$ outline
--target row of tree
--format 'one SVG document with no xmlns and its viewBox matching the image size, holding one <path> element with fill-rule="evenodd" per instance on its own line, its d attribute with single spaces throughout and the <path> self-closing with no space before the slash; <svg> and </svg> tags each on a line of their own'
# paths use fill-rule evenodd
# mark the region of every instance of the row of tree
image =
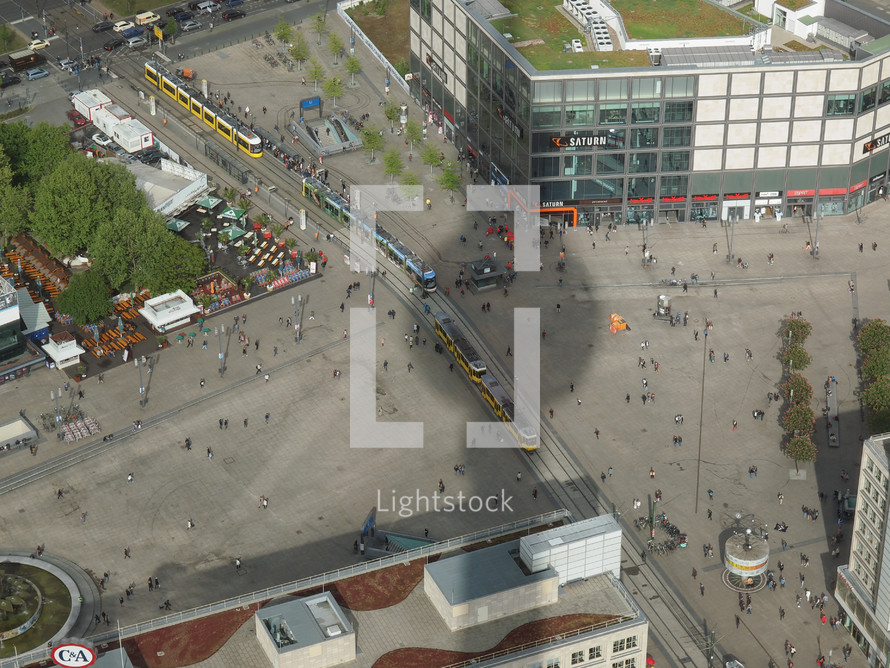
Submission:
<svg viewBox="0 0 890 668">
<path fill-rule="evenodd" d="M 202 251 L 167 229 L 165 219 L 150 208 L 144 194 L 136 187 L 135 176 L 122 165 L 92 159 L 71 150 L 67 129 L 43 123 L 32 127 L 17 123 L 0 125 L 0 235 L 4 246 L 17 234 L 27 232 L 57 257 L 88 256 L 91 266 L 90 271 L 73 277 L 57 304 L 61 312 L 69 314 L 80 324 L 93 323 L 111 311 L 110 294 L 115 290 L 143 288 L 159 294 L 177 289 L 191 290 L 197 277 L 206 271 L 206 261 Z"/>
<path fill-rule="evenodd" d="M 862 399 L 868 410 L 868 422 L 872 433 L 885 433 L 890 431 L 890 327 L 883 319 L 873 319 L 861 328 L 858 337 L 858 344 L 861 356 L 861 375 L 865 386 L 862 392 Z"/>
<path fill-rule="evenodd" d="M 811 364 L 812 358 L 803 346 L 812 331 L 812 324 L 800 317 L 793 317 L 786 321 L 781 333 L 785 346 L 780 358 L 787 371 L 787 378 L 780 388 L 786 403 L 781 423 L 789 438 L 785 448 L 786 455 L 792 458 L 797 466 L 797 462 L 816 462 L 817 448 L 812 438 L 815 426 L 815 414 L 812 408 L 813 389 L 807 378 L 800 373 Z"/>
</svg>

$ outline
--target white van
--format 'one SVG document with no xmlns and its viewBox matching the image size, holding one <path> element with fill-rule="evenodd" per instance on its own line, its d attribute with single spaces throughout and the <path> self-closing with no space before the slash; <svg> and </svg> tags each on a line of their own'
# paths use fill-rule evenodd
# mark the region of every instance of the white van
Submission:
<svg viewBox="0 0 890 668">
<path fill-rule="evenodd" d="M 212 0 L 206 0 L 197 5 L 197 9 L 202 13 L 211 14 L 219 9 L 219 5 Z"/>
<path fill-rule="evenodd" d="M 578 53 L 583 52 L 583 45 L 580 39 L 573 39 L 571 43 L 573 52 Z"/>
<path fill-rule="evenodd" d="M 140 13 L 135 16 L 135 25 L 141 25 L 152 24 L 160 20 L 161 17 L 157 14 L 150 11 Z"/>
</svg>

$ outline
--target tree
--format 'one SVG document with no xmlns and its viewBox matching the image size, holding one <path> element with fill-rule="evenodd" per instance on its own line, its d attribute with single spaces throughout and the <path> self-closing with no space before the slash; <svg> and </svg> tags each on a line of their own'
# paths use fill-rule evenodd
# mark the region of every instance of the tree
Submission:
<svg viewBox="0 0 890 668">
<path fill-rule="evenodd" d="M 443 159 L 440 152 L 431 144 L 424 144 L 421 150 L 421 158 L 424 164 L 430 166 L 430 175 L 432 176 L 434 167 L 440 165 Z"/>
<path fill-rule="evenodd" d="M 206 260 L 201 249 L 168 230 L 162 225 L 153 225 L 148 228 L 146 235 L 141 238 L 138 252 L 140 260 L 134 275 L 134 282 L 137 286 L 146 288 L 154 294 L 161 294 L 181 289 L 187 293 L 194 289 L 196 279 L 206 272 Z"/>
<path fill-rule="evenodd" d="M 11 44 L 15 37 L 15 33 L 10 28 L 8 24 L 4 23 L 0 27 L 0 47 L 4 53 L 8 52 Z"/>
<path fill-rule="evenodd" d="M 405 125 L 404 131 L 406 136 L 410 143 L 410 149 L 413 153 L 415 143 L 420 143 L 423 139 L 423 132 L 421 124 L 414 120 L 409 120 Z"/>
<path fill-rule="evenodd" d="M 384 155 L 384 174 L 389 175 L 391 180 L 390 183 L 393 184 L 394 178 L 399 176 L 403 172 L 405 165 L 395 148 L 388 150 Z"/>
<path fill-rule="evenodd" d="M 454 199 L 453 191 L 460 187 L 461 180 L 458 172 L 459 168 L 458 164 L 454 161 L 448 161 L 443 164 L 442 172 L 436 181 L 443 190 L 449 191 L 452 203 Z"/>
<path fill-rule="evenodd" d="M 95 232 L 104 221 L 112 217 L 115 210 L 120 207 L 136 210 L 146 205 L 145 196 L 135 187 L 135 177 L 122 165 L 96 161 L 76 154 L 71 154 L 42 179 L 35 190 L 34 209 L 30 217 L 33 230 L 52 252 L 72 256 L 85 250 L 93 240 Z"/>
<path fill-rule="evenodd" d="M 20 122 L 0 126 L 0 143 L 9 159 L 9 163 L 13 171 L 15 185 L 34 184 L 51 172 L 56 165 L 72 154 L 69 136 L 65 128 L 43 122 L 31 127 Z"/>
<path fill-rule="evenodd" d="M 324 70 L 320 63 L 313 58 L 310 62 L 311 65 L 307 71 L 307 76 L 313 81 L 316 92 L 318 89 L 318 83 L 324 79 Z"/>
<path fill-rule="evenodd" d="M 25 186 L 14 185 L 14 175 L 8 159 L 0 146 L 0 246 L 20 233 L 27 231 L 29 214 L 33 207 L 33 202 L 30 190 Z"/>
<path fill-rule="evenodd" d="M 336 76 L 325 81 L 323 87 L 323 91 L 326 97 L 328 97 L 332 99 L 335 106 L 338 97 L 341 97 L 345 91 L 345 85 L 341 79 Z"/>
<path fill-rule="evenodd" d="M 223 196 L 226 201 L 228 206 L 231 206 L 235 202 L 238 195 L 238 191 L 232 187 L 228 187 L 223 190 Z"/>
<path fill-rule="evenodd" d="M 279 16 L 279 19 L 273 30 L 274 36 L 281 42 L 286 44 L 290 43 L 294 32 L 293 28 L 283 17 Z"/>
<path fill-rule="evenodd" d="M 817 448 L 809 436 L 796 436 L 791 438 L 786 448 L 785 453 L 795 461 L 796 471 L 799 462 L 810 463 L 815 463 L 817 456 Z"/>
<path fill-rule="evenodd" d="M 381 149 L 384 144 L 382 133 L 378 128 L 371 126 L 364 128 L 361 132 L 361 137 L 363 144 L 362 148 L 366 152 L 370 153 L 370 162 L 374 163 L 374 157 L 375 151 Z"/>
<path fill-rule="evenodd" d="M 873 351 L 880 349 L 886 350 L 890 349 L 890 327 L 885 320 L 878 318 L 870 321 L 861 327 L 858 336 L 858 341 L 859 347 L 863 355 L 867 356 Z"/>
<path fill-rule="evenodd" d="M 361 71 L 361 61 L 356 55 L 351 55 L 346 58 L 345 65 L 346 70 L 351 76 L 351 86 L 355 86 L 355 75 Z"/>
<path fill-rule="evenodd" d="M 887 376 L 890 371 L 890 351 L 884 350 L 875 350 L 870 353 L 862 363 L 861 368 L 862 375 L 866 383 L 873 383 L 879 379 Z"/>
<path fill-rule="evenodd" d="M 318 37 L 317 45 L 321 45 L 321 40 L 324 33 L 326 29 L 326 20 L 323 14 L 319 14 L 314 17 L 312 30 L 317 33 Z"/>
<path fill-rule="evenodd" d="M 782 419 L 783 428 L 791 435 L 810 435 L 814 432 L 815 415 L 812 409 L 809 405 L 801 403 L 793 403 L 786 411 Z"/>
<path fill-rule="evenodd" d="M 409 187 L 419 186 L 421 182 L 418 176 L 412 172 L 404 172 L 400 180 L 401 185 Z"/>
<path fill-rule="evenodd" d="M 111 312 L 113 307 L 108 288 L 102 275 L 96 271 L 86 271 L 88 272 L 74 274 L 69 281 L 67 288 L 61 292 L 57 300 L 59 311 L 72 317 L 79 326 L 96 323 Z"/>
<path fill-rule="evenodd" d="M 782 331 L 782 338 L 787 342 L 794 344 L 804 344 L 806 340 L 810 335 L 812 330 L 812 324 L 808 321 L 802 318 L 791 318 L 786 323 Z"/>
<path fill-rule="evenodd" d="M 173 43 L 175 42 L 175 38 L 179 31 L 179 26 L 177 21 L 173 20 L 169 20 L 164 27 L 162 31 L 166 39 L 168 39 Z"/>
<path fill-rule="evenodd" d="M 308 50 L 308 46 L 306 42 L 305 37 L 302 32 L 298 30 L 295 32 L 293 42 L 290 51 L 291 57 L 298 62 L 298 67 L 302 69 L 303 64 L 307 59 L 309 54 Z"/>
<path fill-rule="evenodd" d="M 802 371 L 810 365 L 812 359 L 802 344 L 793 344 L 785 348 L 781 355 L 781 360 L 783 364 L 793 371 Z"/>
<path fill-rule="evenodd" d="M 890 430 L 890 380 L 886 377 L 882 377 L 869 384 L 861 393 L 863 401 L 869 410 L 868 423 L 874 433 L 883 433 Z"/>
<path fill-rule="evenodd" d="M 151 226 L 164 226 L 164 221 L 147 206 L 139 209 L 119 208 L 114 211 L 114 215 L 100 224 L 90 247 L 90 257 L 93 270 L 101 274 L 112 289 L 116 290 L 127 283 L 133 281 L 141 262 L 142 238 L 150 234 Z"/>
<path fill-rule="evenodd" d="M 394 127 L 395 122 L 399 120 L 401 111 L 399 105 L 392 102 L 388 102 L 384 108 L 384 114 L 387 119 L 391 121 L 391 128 L 395 128 Z"/>
<path fill-rule="evenodd" d="M 804 376 L 798 373 L 792 373 L 781 387 L 782 394 L 789 403 L 800 403 L 809 404 L 813 396 L 813 390 L 812 386 Z"/>
<path fill-rule="evenodd" d="M 338 64 L 338 59 L 343 50 L 344 44 L 338 33 L 332 32 L 328 37 L 328 47 L 334 59 L 334 64 Z"/>
</svg>

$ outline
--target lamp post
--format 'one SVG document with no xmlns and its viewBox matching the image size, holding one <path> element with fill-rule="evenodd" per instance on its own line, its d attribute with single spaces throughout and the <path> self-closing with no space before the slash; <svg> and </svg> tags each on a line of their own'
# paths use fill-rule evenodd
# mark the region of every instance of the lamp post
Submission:
<svg viewBox="0 0 890 668">
<path fill-rule="evenodd" d="M 139 392 L 140 398 L 139 402 L 141 408 L 144 408 L 144 392 L 143 378 L 140 364 L 138 358 L 134 359 L 134 364 L 137 368 L 139 372 Z"/>
<path fill-rule="evenodd" d="M 214 329 L 218 337 L 219 345 L 219 372 L 221 377 L 223 376 L 225 368 L 224 365 L 224 355 L 223 348 L 222 337 L 225 333 L 225 325 L 221 325 Z"/>
<path fill-rule="evenodd" d="M 818 258 L 819 250 L 819 244 L 818 239 L 820 222 L 822 215 L 821 211 L 816 213 L 816 228 L 814 240 L 814 246 L 812 250 L 812 256 L 814 259 Z M 857 216 L 858 214 L 858 208 L 857 210 Z"/>
<path fill-rule="evenodd" d="M 300 306 L 302 303 L 302 294 L 299 294 L 295 300 L 293 296 L 291 298 L 292 304 L 294 307 L 294 315 L 295 343 L 301 343 L 300 314 Z"/>
<path fill-rule="evenodd" d="M 55 406 L 57 429 L 57 434 L 58 438 L 61 438 L 61 417 L 60 413 L 59 400 L 63 389 L 59 388 L 57 393 L 51 390 L 50 395 L 51 397 L 51 401 L 55 400 Z"/>
</svg>

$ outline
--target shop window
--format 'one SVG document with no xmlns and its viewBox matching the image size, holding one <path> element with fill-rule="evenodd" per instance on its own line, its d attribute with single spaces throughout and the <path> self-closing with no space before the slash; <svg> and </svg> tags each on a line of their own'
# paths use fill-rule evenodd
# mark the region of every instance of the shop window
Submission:
<svg viewBox="0 0 890 668">
<path fill-rule="evenodd" d="M 657 171 L 657 154 L 653 152 L 645 152 L 641 153 L 633 153 L 629 154 L 628 163 L 628 169 L 629 173 L 648 173 Z"/>
<path fill-rule="evenodd" d="M 632 82 L 632 94 L 634 99 L 644 99 L 661 98 L 662 78 L 635 78 Z"/>
<path fill-rule="evenodd" d="M 610 129 L 606 135 L 606 145 L 599 147 L 599 151 L 610 150 L 622 150 L 625 148 L 626 132 L 623 128 L 621 129 Z"/>
<path fill-rule="evenodd" d="M 835 94 L 828 96 L 826 111 L 826 115 L 831 116 L 853 115 L 855 111 L 855 94 Z"/>
<path fill-rule="evenodd" d="M 562 82 L 536 82 L 534 88 L 534 97 L 533 102 L 538 103 L 562 102 Z"/>
<path fill-rule="evenodd" d="M 565 123 L 568 126 L 593 126 L 596 122 L 595 105 L 567 105 Z"/>
<path fill-rule="evenodd" d="M 542 153 L 555 152 L 560 149 L 552 142 L 552 138 L 559 136 L 558 133 L 535 132 L 537 133 L 533 133 L 532 142 L 532 153 Z"/>
<path fill-rule="evenodd" d="M 571 196 L 558 198 L 558 199 L 588 199 L 611 198 L 619 198 L 623 196 L 624 182 L 622 178 L 600 178 L 598 177 L 572 181 L 572 187 Z M 548 200 L 557 198 L 544 198 L 542 189 L 542 199 Z"/>
<path fill-rule="evenodd" d="M 876 105 L 877 86 L 872 86 L 862 92 L 860 96 L 859 113 L 862 113 L 873 109 Z"/>
<path fill-rule="evenodd" d="M 628 194 L 633 197 L 654 197 L 656 194 L 655 181 L 655 177 L 634 177 L 629 179 Z"/>
<path fill-rule="evenodd" d="M 563 160 L 564 176 L 588 176 L 592 174 L 593 164 L 593 155 L 581 155 L 579 156 L 564 156 Z"/>
<path fill-rule="evenodd" d="M 583 663 L 585 660 L 584 656 L 585 654 L 583 650 L 572 652 L 571 659 L 571 665 L 577 665 Z"/>
<path fill-rule="evenodd" d="M 624 172 L 624 163 L 625 155 L 621 153 L 610 153 L 606 154 L 597 154 L 597 174 L 611 174 Z"/>
<path fill-rule="evenodd" d="M 662 153 L 662 171 L 689 171 L 689 163 L 690 151 L 666 151 Z"/>
<path fill-rule="evenodd" d="M 676 102 L 665 102 L 664 117 L 664 122 L 668 123 L 683 122 L 687 122 L 692 120 L 693 106 L 693 101 L 680 101 Z"/>
<path fill-rule="evenodd" d="M 532 159 L 531 169 L 533 178 L 542 178 L 559 176 L 559 157 L 537 157 Z"/>
<path fill-rule="evenodd" d="M 606 104 L 600 105 L 599 112 L 599 125 L 617 125 L 626 123 L 627 111 L 626 105 L 622 104 Z"/>
<path fill-rule="evenodd" d="M 656 103 L 657 104 L 636 104 L 632 105 L 631 119 L 633 124 L 644 123 L 657 123 L 659 119 L 660 105 Z"/>
<path fill-rule="evenodd" d="M 654 128 L 647 128 L 643 129 L 635 129 L 631 131 L 630 149 L 631 148 L 654 147 L 658 145 L 658 129 Z"/>
<path fill-rule="evenodd" d="M 539 129 L 557 127 L 562 127 L 561 116 L 562 108 L 559 106 L 549 106 L 545 107 L 534 107 L 532 110 L 532 128 Z"/>
<path fill-rule="evenodd" d="M 667 127 L 663 129 L 663 136 L 662 145 L 665 147 L 683 147 L 691 145 L 691 127 L 685 126 L 683 127 Z"/>
<path fill-rule="evenodd" d="M 623 79 L 606 79 L 600 81 L 600 89 L 599 100 L 618 100 L 627 99 L 627 80 Z"/>
<path fill-rule="evenodd" d="M 599 646 L 589 648 L 588 653 L 588 660 L 599 659 L 597 658 L 602 658 L 602 648 L 603 647 Z"/>
<path fill-rule="evenodd" d="M 669 98 L 688 97 L 693 97 L 694 93 L 694 77 L 670 77 L 666 78 L 664 87 L 665 91 L 665 97 Z"/>
<path fill-rule="evenodd" d="M 882 105 L 890 101 L 890 80 L 881 84 L 880 96 L 879 103 Z"/>
<path fill-rule="evenodd" d="M 566 101 L 570 102 L 574 101 L 578 102 L 591 100 L 595 99 L 595 81 L 591 80 L 585 81 L 566 81 L 565 85 Z"/>
</svg>

